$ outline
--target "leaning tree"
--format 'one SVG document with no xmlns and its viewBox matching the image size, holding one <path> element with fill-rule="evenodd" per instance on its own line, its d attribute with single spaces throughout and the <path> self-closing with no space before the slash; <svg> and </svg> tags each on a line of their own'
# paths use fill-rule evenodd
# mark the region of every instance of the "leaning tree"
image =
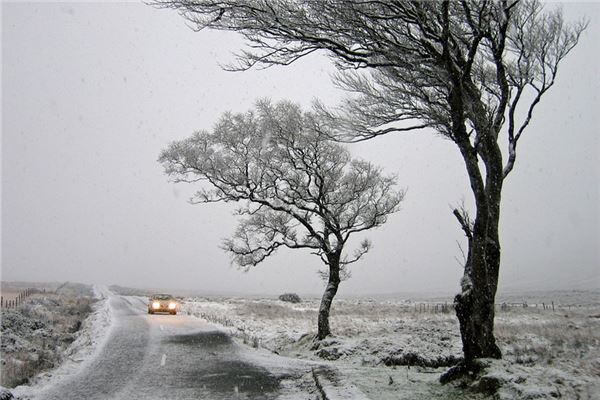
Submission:
<svg viewBox="0 0 600 400">
<path fill-rule="evenodd" d="M 192 198 L 192 203 L 231 202 L 244 202 L 237 212 L 242 218 L 232 238 L 224 241 L 223 248 L 232 255 L 232 260 L 241 267 L 249 268 L 258 264 L 281 248 L 306 249 L 319 256 L 329 269 L 325 273 L 327 285 L 321 301 L 318 317 L 318 340 L 330 335 L 329 317 L 330 308 L 341 281 L 347 273 L 346 266 L 359 260 L 372 246 L 366 238 L 350 256 L 344 252 L 351 235 L 377 227 L 386 222 L 388 215 L 397 211 L 404 192 L 394 190 L 396 177 L 384 176 L 379 168 L 370 163 L 352 158 L 344 147 L 329 140 L 330 133 L 314 113 L 304 112 L 296 105 L 288 102 L 281 102 L 274 105 L 267 101 L 259 101 L 255 110 L 242 114 L 225 113 L 211 132 L 203 131 L 183 140 L 174 142 L 162 152 L 159 159 L 168 175 L 176 182 L 205 182 L 204 186 Z"/>
<path fill-rule="evenodd" d="M 535 0 L 377 1 L 349 0 L 155 0 L 159 6 L 175 8 L 197 29 L 209 28 L 239 32 L 248 40 L 249 47 L 238 55 L 238 63 L 232 68 L 247 69 L 255 66 L 286 65 L 318 50 L 325 50 L 340 70 L 337 83 L 354 94 L 336 111 L 322 110 L 334 124 L 332 128 L 338 139 L 358 141 L 393 132 L 431 129 L 454 142 L 464 161 L 474 199 L 475 209 L 472 215 L 459 208 L 453 211 L 468 240 L 468 249 L 460 292 L 455 299 L 466 364 L 478 357 L 502 357 L 494 336 L 494 301 L 497 289 L 500 264 L 500 240 L 498 231 L 503 183 L 515 166 L 518 142 L 531 120 L 534 109 L 555 81 L 559 64 L 577 43 L 586 23 L 565 24 L 560 8 L 547 11 Z"/>
</svg>

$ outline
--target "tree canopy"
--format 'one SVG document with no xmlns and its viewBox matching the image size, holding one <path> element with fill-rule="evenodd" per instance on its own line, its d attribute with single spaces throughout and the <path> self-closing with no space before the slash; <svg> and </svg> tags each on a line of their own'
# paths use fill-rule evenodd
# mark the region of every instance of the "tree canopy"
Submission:
<svg viewBox="0 0 600 400">
<path fill-rule="evenodd" d="M 239 225 L 232 237 L 224 241 L 223 248 L 231 254 L 234 262 L 247 269 L 258 264 L 281 248 L 306 249 L 319 256 L 328 269 L 323 275 L 327 283 L 319 311 L 318 326 L 318 338 L 322 339 L 330 334 L 329 319 L 330 306 L 340 283 L 347 274 L 346 266 L 359 260 L 370 250 L 371 243 L 365 238 L 352 254 L 345 254 L 345 247 L 351 236 L 385 224 L 389 215 L 397 211 L 405 193 L 394 189 L 396 177 L 383 175 L 381 169 L 368 162 L 351 158 L 350 153 L 341 145 L 329 140 L 330 134 L 317 115 L 311 112 L 304 112 L 296 105 L 289 102 L 280 102 L 274 105 L 267 101 L 259 101 L 255 109 L 244 114 L 225 113 L 211 132 L 203 131 L 183 140 L 174 142 L 161 153 L 159 160 L 164 166 L 167 174 L 176 182 L 208 183 L 192 197 L 192 203 L 231 202 L 243 202 L 236 212 L 241 217 Z"/>
</svg>

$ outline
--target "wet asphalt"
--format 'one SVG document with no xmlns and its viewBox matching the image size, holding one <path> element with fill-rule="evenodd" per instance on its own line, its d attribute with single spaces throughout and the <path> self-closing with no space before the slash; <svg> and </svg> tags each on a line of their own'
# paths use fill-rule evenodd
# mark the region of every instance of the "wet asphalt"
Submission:
<svg viewBox="0 0 600 400">
<path fill-rule="evenodd" d="M 74 375 L 44 392 L 39 398 L 50 400 L 104 400 L 201 399 L 214 400 L 245 399 L 268 400 L 280 398 L 282 380 L 293 381 L 308 372 L 302 368 L 274 372 L 265 367 L 246 360 L 239 346 L 226 334 L 200 319 L 183 315 L 155 314 L 150 316 L 146 312 L 146 304 L 138 298 L 114 296 L 109 299 L 113 314 L 113 323 L 104 346 L 93 359 L 83 364 L 81 370 Z"/>
</svg>

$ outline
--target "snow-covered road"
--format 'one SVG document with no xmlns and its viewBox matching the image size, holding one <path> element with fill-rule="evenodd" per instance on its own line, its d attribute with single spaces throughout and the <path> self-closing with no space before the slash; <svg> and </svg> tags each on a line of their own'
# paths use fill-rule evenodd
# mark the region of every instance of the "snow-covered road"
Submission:
<svg viewBox="0 0 600 400">
<path fill-rule="evenodd" d="M 301 394 L 311 367 L 288 359 L 268 357 L 237 344 L 226 334 L 201 319 L 184 315 L 147 315 L 145 298 L 110 295 L 107 300 L 110 310 L 112 323 L 106 337 L 91 359 L 84 361 L 77 372 L 65 377 L 35 394 L 34 399 L 88 400 L 99 399 L 237 399 L 284 399 L 307 398 L 307 393 Z"/>
</svg>

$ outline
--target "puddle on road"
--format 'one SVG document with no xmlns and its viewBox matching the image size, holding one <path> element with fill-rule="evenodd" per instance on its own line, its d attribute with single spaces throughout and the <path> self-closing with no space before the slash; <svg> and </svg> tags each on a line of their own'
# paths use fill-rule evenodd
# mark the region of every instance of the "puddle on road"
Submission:
<svg viewBox="0 0 600 400">
<path fill-rule="evenodd" d="M 172 335 L 164 340 L 167 343 L 188 345 L 208 347 L 215 347 L 219 346 L 230 345 L 232 342 L 231 338 L 225 333 L 218 331 L 210 331 L 208 332 L 198 332 L 187 334 Z"/>
<path fill-rule="evenodd" d="M 280 381 L 286 377 L 278 377 L 271 374 L 264 368 L 241 361 L 232 360 L 230 361 L 217 361 L 206 366 L 208 368 L 201 370 L 196 378 L 200 384 L 205 385 L 207 389 L 219 393 L 236 393 L 248 395 L 254 399 L 269 398 L 268 394 L 275 392 L 279 389 Z"/>
<path fill-rule="evenodd" d="M 235 351 L 231 337 L 221 331 L 211 331 L 186 334 L 173 335 L 163 339 L 164 343 L 189 346 L 194 346 L 188 351 L 195 354 L 203 353 L 203 359 L 188 358 L 189 364 L 178 373 L 179 386 L 193 387 L 212 394 L 211 399 L 245 399 L 268 400 L 275 399 L 280 388 L 280 382 L 290 376 L 277 376 L 272 374 L 265 368 L 244 361 L 231 359 Z M 208 358 L 204 358 L 207 354 L 211 354 Z"/>
</svg>

